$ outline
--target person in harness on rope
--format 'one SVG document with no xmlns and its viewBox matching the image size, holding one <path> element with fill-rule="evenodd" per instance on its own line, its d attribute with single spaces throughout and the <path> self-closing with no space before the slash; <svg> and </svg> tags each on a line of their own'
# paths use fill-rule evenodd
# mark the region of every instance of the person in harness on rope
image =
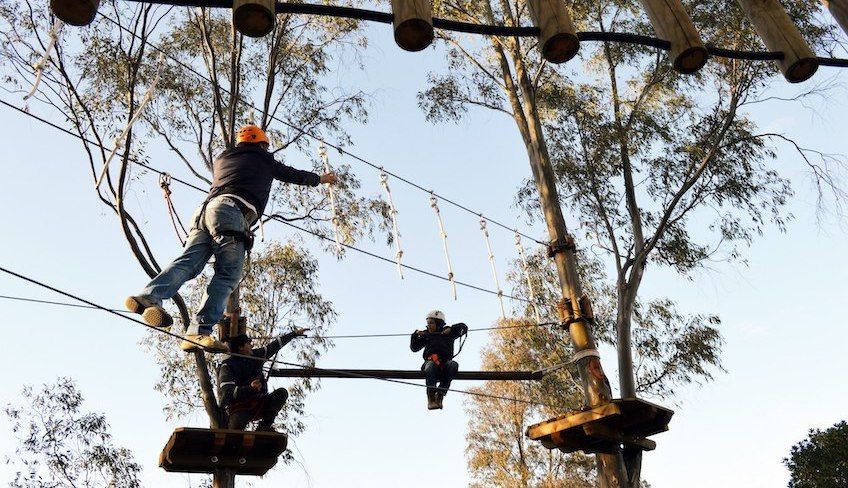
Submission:
<svg viewBox="0 0 848 488">
<path fill-rule="evenodd" d="M 226 413 L 228 417 L 227 429 L 244 430 L 251 421 L 258 420 L 257 431 L 274 432 L 273 425 L 274 420 L 288 398 L 288 391 L 283 388 L 276 389 L 269 394 L 266 381 L 263 375 L 263 362 L 243 356 L 250 356 L 267 359 L 271 358 L 284 346 L 296 337 L 305 335 L 307 328 L 299 328 L 294 331 L 276 338 L 263 347 L 252 349 L 252 341 L 246 334 L 240 334 L 229 339 L 230 352 L 241 356 L 228 356 L 222 363 L 218 372 L 220 406 Z"/>
<path fill-rule="evenodd" d="M 410 348 L 413 353 L 423 349 L 423 357 L 425 361 L 421 368 L 425 372 L 427 389 L 428 409 L 443 409 L 443 399 L 447 392 L 452 380 L 458 371 L 458 364 L 454 359 L 454 341 L 467 333 L 468 329 L 463 322 L 446 327 L 445 314 L 437 309 L 427 313 L 426 320 L 427 330 L 417 330 L 411 334 Z"/>
<path fill-rule="evenodd" d="M 251 227 L 262 215 L 268 201 L 273 180 L 313 187 L 322 183 L 333 184 L 337 181 L 335 173 L 318 174 L 289 167 L 275 160 L 273 154 L 268 151 L 269 141 L 264 131 L 255 125 L 247 125 L 238 130 L 236 146 L 223 152 L 213 163 L 213 182 L 207 198 L 195 212 L 183 253 L 165 268 L 137 295 L 128 297 L 124 303 L 129 311 L 140 314 L 146 324 L 156 327 L 169 327 L 174 321 L 161 305 L 163 301 L 174 296 L 182 285 L 200 274 L 212 255 L 215 255 L 214 274 L 207 287 L 200 309 L 186 331 L 187 338 L 181 344 L 182 350 L 191 351 L 201 347 L 210 352 L 226 352 L 227 346 L 211 336 L 213 327 L 221 319 L 229 296 L 241 279 L 245 255 L 252 245 Z"/>
</svg>

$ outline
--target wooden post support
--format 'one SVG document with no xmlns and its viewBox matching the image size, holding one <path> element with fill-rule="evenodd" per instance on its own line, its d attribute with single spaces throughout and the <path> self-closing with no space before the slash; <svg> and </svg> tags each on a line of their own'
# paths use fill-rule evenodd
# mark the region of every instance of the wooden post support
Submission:
<svg viewBox="0 0 848 488">
<path fill-rule="evenodd" d="M 696 72 L 701 69 L 708 59 L 709 54 L 691 20 L 679 0 L 640 0 L 646 11 L 656 34 L 659 38 L 669 41 L 671 45 L 669 55 L 672 60 L 673 68 L 680 73 L 689 74 Z"/>
<path fill-rule="evenodd" d="M 828 9 L 846 34 L 848 34 L 848 0 L 822 0 L 823 3 Z"/>
<path fill-rule="evenodd" d="M 430 45 L 434 38 L 431 0 L 392 0 L 391 3 L 393 15 L 394 35 L 396 43 L 403 49 L 409 51 L 421 51 Z"/>
<path fill-rule="evenodd" d="M 792 83 L 802 82 L 810 78 L 818 70 L 818 62 L 815 55 L 781 5 L 778 0 L 738 0 L 743 10 L 753 24 L 756 31 L 770 51 L 783 52 L 784 56 L 782 60 L 776 61 L 785 78 Z"/>
<path fill-rule="evenodd" d="M 262 37 L 270 33 L 274 28 L 276 15 L 275 12 L 275 0 L 234 0 L 233 5 L 233 24 L 239 32 L 246 36 L 257 38 Z"/>
<path fill-rule="evenodd" d="M 543 58 L 552 63 L 562 63 L 568 61 L 576 55 L 579 49 L 579 40 L 576 34 L 573 22 L 563 0 L 528 0 L 527 4 L 535 25 L 540 28 L 539 45 Z"/>
<path fill-rule="evenodd" d="M 50 0 L 50 8 L 54 15 L 64 22 L 71 25 L 78 26 L 84 26 L 90 24 L 95 18 L 99 4 L 99 0 Z"/>
</svg>

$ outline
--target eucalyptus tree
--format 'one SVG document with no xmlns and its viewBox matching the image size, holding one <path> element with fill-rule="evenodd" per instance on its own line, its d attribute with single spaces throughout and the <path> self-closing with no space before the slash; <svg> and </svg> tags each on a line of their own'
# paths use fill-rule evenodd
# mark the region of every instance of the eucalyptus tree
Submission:
<svg viewBox="0 0 848 488">
<path fill-rule="evenodd" d="M 809 165 L 822 191 L 839 200 L 843 195 L 826 168 L 834 162 L 782 135 L 760 131 L 750 113 L 751 106 L 762 100 L 778 74 L 774 64 L 713 58 L 698 74 L 686 76 L 675 73 L 663 51 L 634 45 L 608 42 L 582 43 L 579 59 L 558 68 L 540 59 L 535 41 L 514 37 L 492 37 L 482 41 L 441 32 L 437 35 L 446 48 L 448 69 L 429 75 L 429 87 L 419 95 L 420 106 L 429 120 L 435 122 L 460 121 L 473 109 L 492 110 L 513 120 L 531 163 L 554 167 L 561 202 L 582 232 L 578 240 L 600 254 L 611 271 L 612 297 L 610 340 L 617 346 L 619 391 L 623 398 L 637 396 L 640 372 L 634 365 L 634 353 L 650 355 L 675 350 L 677 346 L 665 342 L 689 327 L 710 331 L 703 356 L 677 357 L 696 378 L 709 379 L 709 365 L 718 365 L 718 318 L 694 318 L 672 311 L 673 301 L 664 300 L 639 308 L 639 290 L 650 267 L 667 267 L 689 278 L 711 260 L 743 260 L 743 249 L 770 224 L 782 231 L 791 215 L 784 208 L 793 191 L 788 180 L 769 166 L 775 156 L 774 141 L 791 140 L 801 159 Z M 741 50 L 762 50 L 762 45 L 735 0 L 684 2 L 705 43 Z M 652 35 L 652 29 L 638 1 L 613 0 L 597 2 L 570 2 L 569 8 L 579 31 L 624 32 Z M 511 26 L 530 26 L 530 15 L 525 0 L 448 0 L 438 3 L 438 15 L 469 22 Z M 811 45 L 820 52 L 833 37 L 833 26 L 817 22 L 820 5 L 800 0 L 782 2 Z M 536 188 L 530 180 L 521 187 L 516 200 L 532 219 L 540 213 Z M 625 450 L 623 458 L 630 487 L 640 484 L 641 451 Z M 641 351 L 639 335 L 653 335 L 644 327 L 651 322 L 672 334 L 660 334 L 662 340 Z M 674 376 L 675 368 L 661 367 L 650 372 L 657 386 Z M 661 396 L 671 392 L 659 387 Z"/>
<path fill-rule="evenodd" d="M 234 144 L 236 127 L 252 122 L 266 129 L 284 162 L 298 158 L 319 166 L 309 136 L 331 138 L 343 145 L 350 143 L 343 126 L 349 121 L 366 122 L 367 94 L 331 82 L 330 71 L 338 65 L 359 69 L 358 52 L 367 45 L 356 22 L 317 17 L 279 15 L 273 32 L 262 39 L 245 38 L 231 28 L 229 11 L 127 2 L 104 2 L 94 23 L 84 28 L 62 27 L 46 63 L 38 63 L 49 47 L 52 18 L 45 2 L 18 0 L 0 4 L 2 74 L 5 91 L 17 94 L 29 92 L 38 67 L 40 83 L 28 103 L 30 109 L 53 107 L 79 137 L 85 164 L 94 184 L 104 174 L 96 196 L 114 215 L 135 259 L 149 276 L 161 269 L 138 215 L 143 211 L 128 203 L 128 195 L 139 188 L 147 171 L 140 163 L 165 171 L 186 173 L 189 183 L 202 187 L 210 182 L 212 160 L 218 152 Z M 296 243 L 272 243 L 254 259 L 252 271 L 246 279 L 248 310 L 261 321 L 257 327 L 267 334 L 279 333 L 287 317 L 311 322 L 320 331 L 330 326 L 335 316 L 331 305 L 317 291 L 316 260 Z M 220 419 L 207 359 L 199 351 L 188 357 L 161 353 L 163 379 L 158 388 L 170 396 L 168 414 L 185 414 L 198 402 L 185 396 L 185 389 L 199 394 L 211 425 L 216 427 Z M 341 179 L 335 194 L 340 209 L 335 219 L 344 242 L 352 243 L 385 230 L 386 207 L 380 200 L 356 195 L 360 184 L 346 165 L 334 167 Z M 266 220 L 295 221 L 312 231 L 329 233 L 332 218 L 327 194 L 276 188 Z M 296 416 L 303 412 L 302 395 L 294 395 L 286 424 L 295 431 L 303 428 Z M 301 362 L 312 362 L 329 344 L 317 342 L 297 348 Z M 174 296 L 184 326 L 188 325 L 189 309 L 182 297 Z M 194 368 L 198 387 L 189 387 L 186 365 Z M 316 386 L 306 381 L 293 388 L 302 394 Z M 202 194 L 180 193 L 182 199 L 200 202 Z M 255 272 L 258 265 L 274 270 L 273 276 Z M 159 155 L 164 147 L 171 156 L 164 163 Z"/>
<path fill-rule="evenodd" d="M 9 481 L 9 486 L 15 488 L 68 488 L 80 486 L 108 488 L 118 486 L 130 488 L 137 488 L 141 486 L 138 476 L 142 468 L 135 461 L 130 450 L 116 445 L 109 431 L 109 426 L 105 416 L 101 414 L 83 411 L 84 397 L 70 378 L 58 378 L 54 384 L 44 384 L 39 391 L 28 385 L 23 388 L 21 402 L 5 405 L 4 412 L 10 422 L 13 435 L 19 443 L 13 456 L 7 456 L 6 462 L 15 470 L 15 478 Z"/>
</svg>

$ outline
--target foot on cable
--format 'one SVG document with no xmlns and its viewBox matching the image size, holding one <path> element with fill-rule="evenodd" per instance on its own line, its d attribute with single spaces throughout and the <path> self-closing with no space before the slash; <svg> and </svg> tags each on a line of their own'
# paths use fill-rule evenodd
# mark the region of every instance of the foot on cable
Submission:
<svg viewBox="0 0 848 488">
<path fill-rule="evenodd" d="M 180 345 L 180 346 L 183 351 L 190 352 L 201 349 L 211 353 L 220 353 L 229 352 L 228 346 L 210 335 L 199 335 L 187 335 Z"/>
<path fill-rule="evenodd" d="M 427 393 L 427 397 L 428 401 L 427 406 L 428 410 L 434 410 L 440 408 L 438 405 L 436 398 L 436 393 L 434 392 L 428 391 Z"/>
<path fill-rule="evenodd" d="M 154 327 L 164 328 L 169 327 L 173 324 L 173 318 L 167 313 L 163 307 L 142 296 L 130 296 L 125 301 L 125 306 L 130 312 L 142 315 L 142 320 L 147 324 Z"/>
<path fill-rule="evenodd" d="M 443 405 L 444 393 L 442 392 L 436 392 L 435 396 L 435 400 L 437 407 L 435 408 L 439 409 L 443 409 Z"/>
</svg>

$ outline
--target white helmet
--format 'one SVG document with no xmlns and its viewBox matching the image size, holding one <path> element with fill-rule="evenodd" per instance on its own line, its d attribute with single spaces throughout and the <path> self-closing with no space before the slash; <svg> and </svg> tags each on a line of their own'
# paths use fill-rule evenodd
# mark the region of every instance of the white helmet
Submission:
<svg viewBox="0 0 848 488">
<path fill-rule="evenodd" d="M 426 319 L 435 319 L 440 320 L 445 323 L 445 315 L 442 311 L 438 310 L 432 310 L 426 315 Z"/>
</svg>

